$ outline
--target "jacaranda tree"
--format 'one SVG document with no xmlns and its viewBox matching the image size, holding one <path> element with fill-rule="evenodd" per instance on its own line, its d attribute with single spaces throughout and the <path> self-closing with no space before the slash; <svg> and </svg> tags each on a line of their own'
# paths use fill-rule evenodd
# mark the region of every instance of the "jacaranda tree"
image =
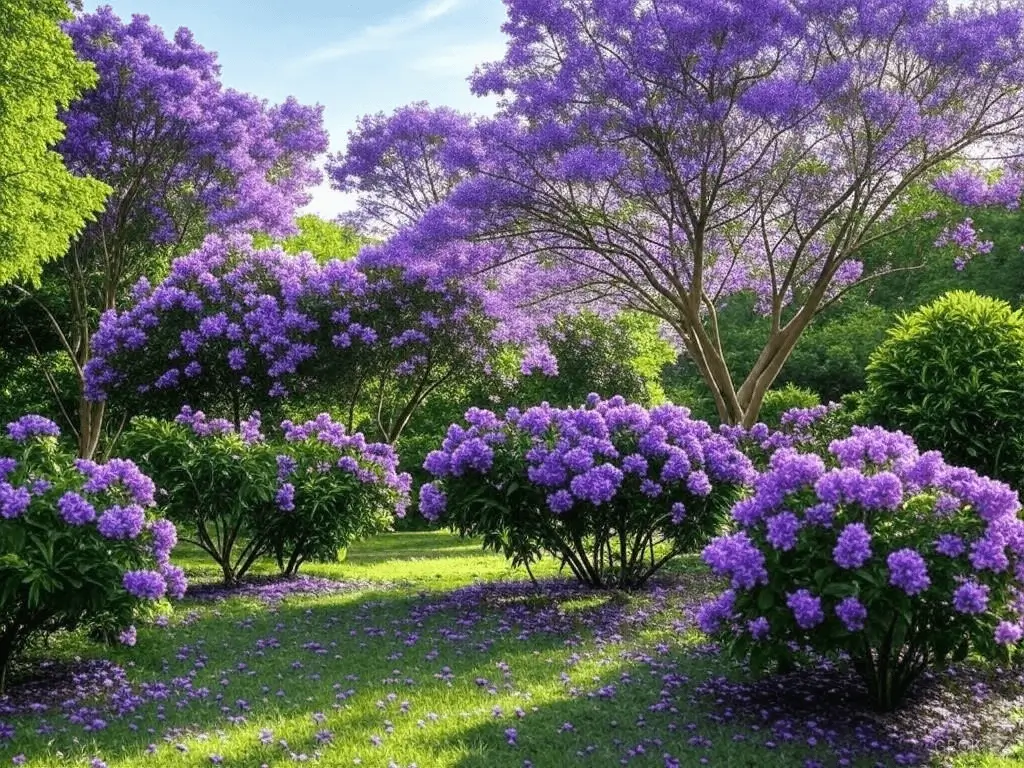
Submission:
<svg viewBox="0 0 1024 768">
<path fill-rule="evenodd" d="M 501 97 L 498 117 L 477 124 L 475 142 L 460 145 L 469 173 L 450 195 L 387 245 L 399 257 L 473 266 L 523 307 L 550 315 L 551 305 L 605 302 L 651 314 L 671 326 L 710 389 L 722 420 L 753 424 L 762 399 L 814 315 L 844 288 L 868 277 L 857 257 L 863 247 L 908 225 L 895 212 L 911 185 L 937 175 L 952 160 L 981 145 L 992 151 L 1024 127 L 1023 2 L 981 3 L 949 10 L 941 0 L 730 0 L 640 2 L 636 0 L 507 0 L 509 44 L 504 59 L 479 67 L 472 80 L 474 92 Z M 748 371 L 729 370 L 716 314 L 724 299 L 741 291 L 754 292 L 771 325 L 763 348 Z"/>
<path fill-rule="evenodd" d="M 89 357 L 90 339 L 101 312 L 115 307 L 139 277 L 160 275 L 173 255 L 198 245 L 208 231 L 263 231 L 275 236 L 290 232 L 296 208 L 309 200 L 307 189 L 321 179 L 313 160 L 328 148 L 320 107 L 306 107 L 291 99 L 273 107 L 256 97 L 222 87 L 215 55 L 198 45 L 184 27 L 170 39 L 143 15 L 124 22 L 107 6 L 91 14 L 80 15 L 65 25 L 79 57 L 93 63 L 99 75 L 98 86 L 62 114 L 68 133 L 58 148 L 73 171 L 94 176 L 114 188 L 106 209 L 72 246 L 56 271 L 58 307 L 45 306 L 60 342 L 81 376 Z M 96 450 L 103 414 L 103 404 L 90 404 L 83 398 L 78 416 L 79 452 L 88 457 Z"/>
<path fill-rule="evenodd" d="M 332 186 L 340 191 L 358 193 L 356 209 L 345 217 L 362 232 L 386 236 L 415 223 L 430 208 L 444 200 L 467 173 L 471 159 L 464 151 L 475 137 L 473 118 L 446 107 L 433 108 L 423 101 L 399 108 L 389 115 L 379 113 L 359 118 L 357 129 L 349 132 L 346 151 L 332 156 L 327 168 Z"/>
</svg>

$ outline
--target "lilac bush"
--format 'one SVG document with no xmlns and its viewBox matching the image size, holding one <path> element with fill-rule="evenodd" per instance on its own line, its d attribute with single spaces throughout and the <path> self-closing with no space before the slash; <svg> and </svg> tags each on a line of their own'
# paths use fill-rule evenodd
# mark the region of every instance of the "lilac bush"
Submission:
<svg viewBox="0 0 1024 768">
<path fill-rule="evenodd" d="M 220 566 L 225 584 L 237 583 L 262 556 L 275 555 L 283 573 L 293 575 L 306 560 L 335 561 L 341 549 L 357 540 L 388 530 L 395 515 L 403 515 L 408 501 L 410 477 L 397 471 L 398 457 L 388 444 L 368 443 L 361 434 L 350 435 L 326 414 L 299 425 L 285 420 L 270 438 L 263 434 L 259 413 L 253 413 L 236 428 L 230 420 L 209 417 L 186 406 L 172 422 L 149 417 L 136 419 L 124 437 L 124 450 L 138 459 L 166 494 L 166 514 L 184 530 L 183 539 L 205 551 Z"/>
<path fill-rule="evenodd" d="M 168 558 L 178 539 L 173 524 L 146 512 L 154 505 L 154 483 L 131 461 L 116 458 L 104 464 L 74 458 L 58 443 L 59 427 L 41 416 L 29 415 L 7 425 L 0 435 L 0 690 L 5 684 L 10 666 L 33 638 L 60 630 L 88 629 L 96 633 L 134 639 L 133 618 L 145 601 L 183 597 L 186 586 L 183 574 Z"/>
<path fill-rule="evenodd" d="M 690 419 L 687 408 L 666 404 L 649 410 L 616 397 L 603 401 L 593 394 L 583 408 L 557 409 L 544 404 L 522 411 L 512 408 L 501 418 L 489 411 L 472 408 L 466 415 L 467 426 L 452 424 L 440 449 L 429 454 L 423 466 L 436 478 L 420 490 L 419 507 L 424 517 L 441 521 L 463 535 L 482 536 L 485 548 L 501 552 L 514 563 L 528 566 L 545 552 L 560 559 L 580 581 L 596 587 L 615 586 L 625 588 L 638 587 L 674 557 L 699 545 L 715 532 L 738 488 L 753 479 L 752 463 L 725 438 L 716 434 L 705 422 Z"/>
<path fill-rule="evenodd" d="M 134 302 L 126 311 L 106 313 L 93 340 L 93 356 L 85 370 L 87 394 L 94 401 L 113 399 L 134 412 L 171 418 L 186 403 L 238 422 L 241 414 L 256 409 L 269 416 L 282 415 L 285 399 L 292 405 L 320 409 L 326 404 L 347 410 L 349 432 L 359 414 L 367 415 L 375 434 L 389 443 L 398 439 L 416 409 L 432 392 L 473 366 L 479 367 L 497 340 L 490 335 L 494 325 L 480 296 L 455 280 L 419 270 L 354 261 L 319 263 L 307 254 L 294 256 L 277 249 L 258 250 L 248 238 L 208 238 L 201 249 L 174 261 L 169 277 L 154 287 L 143 281 L 136 287 Z"/>
<path fill-rule="evenodd" d="M 1024 626 L 1024 525 L 1016 492 L 1003 483 L 980 476 L 971 469 L 947 465 L 938 452 L 920 453 L 909 436 L 880 428 L 854 427 L 849 437 L 832 441 L 822 455 L 784 447 L 774 451 L 764 472 L 755 480 L 752 493 L 735 505 L 731 513 L 738 530 L 713 540 L 702 555 L 713 571 L 729 581 L 729 588 L 700 612 L 701 628 L 721 638 L 728 652 L 761 667 L 772 661 L 789 664 L 795 648 L 808 647 L 820 653 L 848 655 L 879 709 L 893 709 L 925 670 L 972 653 L 1000 660 L 1014 652 Z"/>
<path fill-rule="evenodd" d="M 368 443 L 361 433 L 348 434 L 344 426 L 333 421 L 328 414 L 322 414 L 302 424 L 282 422 L 283 443 L 275 444 L 278 486 L 275 499 L 279 511 L 267 527 L 281 572 L 293 576 L 304 561 L 330 562 L 337 560 L 339 552 L 354 542 L 391 529 L 394 517 L 404 517 L 409 501 L 411 477 L 398 471 L 398 455 L 387 443 Z"/>
</svg>

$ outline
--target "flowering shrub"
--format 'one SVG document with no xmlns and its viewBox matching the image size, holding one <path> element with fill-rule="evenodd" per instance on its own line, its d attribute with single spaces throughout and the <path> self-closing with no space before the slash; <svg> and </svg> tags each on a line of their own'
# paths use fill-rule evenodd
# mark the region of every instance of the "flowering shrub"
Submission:
<svg viewBox="0 0 1024 768">
<path fill-rule="evenodd" d="M 63 629 L 87 628 L 105 634 L 120 631 L 122 641 L 134 645 L 135 632 L 130 622 L 143 601 L 182 597 L 186 587 L 183 571 L 170 564 L 169 556 L 178 539 L 172 523 L 146 515 L 146 509 L 154 504 L 154 483 L 130 461 L 115 459 L 105 464 L 75 459 L 58 445 L 59 427 L 43 417 L 29 415 L 9 424 L 0 436 L 0 689 L 5 682 L 11 663 L 33 637 Z"/>
<path fill-rule="evenodd" d="M 302 406 L 320 408 L 324 403 L 374 414 L 374 428 L 385 441 L 394 443 L 421 402 L 441 385 L 475 366 L 480 367 L 491 345 L 492 320 L 487 319 L 481 297 L 460 282 L 397 267 L 335 260 L 320 264 L 307 254 L 294 256 L 277 249 L 257 250 L 247 238 L 210 238 L 199 249 L 174 261 L 169 276 L 156 287 L 140 280 L 134 291 L 134 303 L 122 312 L 106 312 L 92 341 L 93 356 L 85 370 L 87 396 L 95 402 L 110 399 L 136 413 L 172 418 L 185 402 L 239 422 L 241 414 L 253 410 L 281 413 L 285 397 Z"/>
<path fill-rule="evenodd" d="M 617 397 L 604 401 L 592 394 L 584 408 L 558 410 L 545 404 L 521 412 L 513 408 L 501 419 L 489 411 L 472 408 L 465 416 L 469 426 L 451 425 L 441 449 L 428 455 L 424 466 L 436 479 L 420 489 L 420 512 L 430 519 L 440 519 L 463 535 L 482 535 L 485 548 L 501 552 L 516 564 L 529 564 L 546 552 L 560 558 L 579 580 L 593 586 L 637 587 L 673 557 L 700 544 L 714 533 L 738 487 L 752 479 L 751 461 L 703 422 L 690 420 L 688 409 L 668 404 L 648 410 Z"/>
<path fill-rule="evenodd" d="M 731 653 L 760 667 L 771 661 L 789 662 L 794 642 L 822 653 L 847 653 L 880 709 L 894 708 L 923 670 L 974 651 L 985 657 L 1004 657 L 1023 635 L 1021 582 L 1024 578 L 1024 526 L 1016 493 L 1003 483 L 979 476 L 971 469 L 948 466 L 937 452 L 919 453 L 910 437 L 878 428 L 854 427 L 849 437 L 833 441 L 823 456 L 785 448 L 775 451 L 765 472 L 755 481 L 752 495 L 736 504 L 731 513 L 740 530 L 712 541 L 702 555 L 716 573 L 730 580 L 730 588 L 700 611 L 702 629 L 718 635 Z"/>
<path fill-rule="evenodd" d="M 389 445 L 367 443 L 361 434 L 349 435 L 325 415 L 299 426 L 285 420 L 280 426 L 284 437 L 270 441 L 263 435 L 258 412 L 236 426 L 224 419 L 208 419 L 203 412 L 185 407 L 173 422 L 139 417 L 125 436 L 125 449 L 146 467 L 166 494 L 167 515 L 188 531 L 188 540 L 206 551 L 222 569 L 224 583 L 235 583 L 264 555 L 275 554 L 283 571 L 292 575 L 305 560 L 335 561 L 339 550 L 355 540 L 387 530 L 395 513 L 404 514 L 410 483 L 409 476 L 397 473 L 397 457 Z"/>
</svg>

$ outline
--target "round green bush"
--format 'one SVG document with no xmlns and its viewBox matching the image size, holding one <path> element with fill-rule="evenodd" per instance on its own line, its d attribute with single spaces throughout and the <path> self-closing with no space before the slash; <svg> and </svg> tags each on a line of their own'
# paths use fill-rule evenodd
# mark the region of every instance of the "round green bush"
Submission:
<svg viewBox="0 0 1024 768">
<path fill-rule="evenodd" d="M 1004 301 L 955 290 L 901 318 L 871 358 L 863 405 L 869 418 L 886 427 L 910 433 L 923 450 L 940 450 L 949 463 L 971 467 L 983 474 L 1016 484 L 1024 464 L 1024 408 L 1020 408 L 1024 385 L 1024 316 Z"/>
</svg>

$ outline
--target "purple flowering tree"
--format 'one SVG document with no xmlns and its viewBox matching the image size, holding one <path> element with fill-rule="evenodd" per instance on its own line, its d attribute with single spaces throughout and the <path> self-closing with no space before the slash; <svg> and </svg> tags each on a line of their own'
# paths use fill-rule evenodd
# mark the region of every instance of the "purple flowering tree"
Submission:
<svg viewBox="0 0 1024 768">
<path fill-rule="evenodd" d="M 184 27 L 170 39 L 143 15 L 124 22 L 107 6 L 93 13 L 78 16 L 65 25 L 79 57 L 95 65 L 99 85 L 61 114 L 68 130 L 58 149 L 71 170 L 100 179 L 114 190 L 96 222 L 88 226 L 52 272 L 50 290 L 35 295 L 37 308 L 48 316 L 60 347 L 70 357 L 80 378 L 89 359 L 91 338 L 99 314 L 117 306 L 138 278 L 161 273 L 173 255 L 198 245 L 207 232 L 262 231 L 275 235 L 291 232 L 294 210 L 309 200 L 307 190 L 321 179 L 313 160 L 328 148 L 320 107 L 303 106 L 291 98 L 276 106 L 222 86 L 216 56 L 199 45 Z M 105 405 L 82 398 L 77 418 L 67 417 L 77 430 L 80 455 L 92 456 L 99 440 Z"/>
<path fill-rule="evenodd" d="M 677 555 L 698 546 L 716 532 L 739 488 L 753 479 L 752 463 L 724 437 L 716 434 L 705 422 L 690 420 L 688 409 L 666 404 L 648 410 L 618 397 L 605 401 L 591 394 L 585 408 L 557 409 L 544 404 L 522 412 L 511 408 L 502 420 L 492 412 L 473 408 L 465 414 L 468 427 L 453 423 L 440 449 L 429 454 L 423 467 L 436 478 L 420 489 L 419 509 L 427 519 L 440 520 L 461 534 L 482 537 L 484 547 L 503 553 L 515 565 L 529 565 L 545 553 L 560 559 L 581 582 L 596 587 L 638 588 Z"/>
<path fill-rule="evenodd" d="M 410 258 L 475 264 L 520 308 L 550 315 L 552 305 L 607 302 L 653 315 L 672 328 L 709 388 L 723 422 L 752 425 L 762 399 L 816 312 L 865 276 L 858 251 L 908 225 L 895 213 L 915 182 L 927 181 L 963 153 L 980 146 L 1001 145 L 1024 126 L 1024 104 L 1015 96 L 1024 77 L 1020 2 L 949 9 L 940 0 L 888 0 L 870 5 L 847 0 L 709 2 L 666 0 L 658 3 L 507 0 L 509 45 L 504 59 L 479 68 L 472 81 L 475 92 L 501 96 L 499 117 L 479 125 L 468 178 L 388 247 Z M 730 295 L 752 291 L 771 322 L 764 346 L 749 370 L 732 371 L 727 364 L 716 311 Z"/>
<path fill-rule="evenodd" d="M 397 108 L 390 116 L 382 113 L 360 117 L 356 130 L 349 132 L 346 150 L 331 157 L 327 169 L 333 187 L 341 191 L 358 193 L 357 209 L 346 217 L 359 231 L 378 236 L 387 236 L 415 223 L 433 206 L 443 201 L 466 175 L 472 155 L 466 154 L 475 137 L 473 118 L 446 107 L 432 108 L 424 101 Z"/>
<path fill-rule="evenodd" d="M 144 601 L 183 597 L 187 585 L 182 570 L 170 564 L 170 553 L 177 541 L 174 524 L 146 512 L 154 505 L 155 484 L 131 461 L 115 459 L 101 465 L 84 459 L 75 460 L 56 442 L 61 432 L 56 424 L 42 417 L 29 415 L 7 425 L 0 435 L 0 691 L 5 684 L 10 666 L 30 641 L 48 633 L 85 628 L 106 636 L 119 636 L 124 643 L 134 646 L 136 634 L 131 620 Z"/>
<path fill-rule="evenodd" d="M 767 468 L 755 481 L 752 495 L 733 506 L 732 517 L 739 530 L 714 540 L 702 553 L 706 563 L 729 583 L 726 591 L 699 611 L 700 627 L 720 638 L 728 652 L 761 668 L 772 662 L 790 664 L 796 647 L 809 647 L 824 655 L 847 654 L 879 709 L 894 709 L 924 671 L 974 653 L 989 659 L 1007 659 L 1024 634 L 1024 530 L 1017 493 L 1003 483 L 985 478 L 966 468 L 948 466 L 937 452 L 920 453 L 907 435 L 878 428 L 854 427 L 851 436 L 833 441 L 821 455 L 788 447 L 784 438 L 774 448 Z"/>
</svg>

